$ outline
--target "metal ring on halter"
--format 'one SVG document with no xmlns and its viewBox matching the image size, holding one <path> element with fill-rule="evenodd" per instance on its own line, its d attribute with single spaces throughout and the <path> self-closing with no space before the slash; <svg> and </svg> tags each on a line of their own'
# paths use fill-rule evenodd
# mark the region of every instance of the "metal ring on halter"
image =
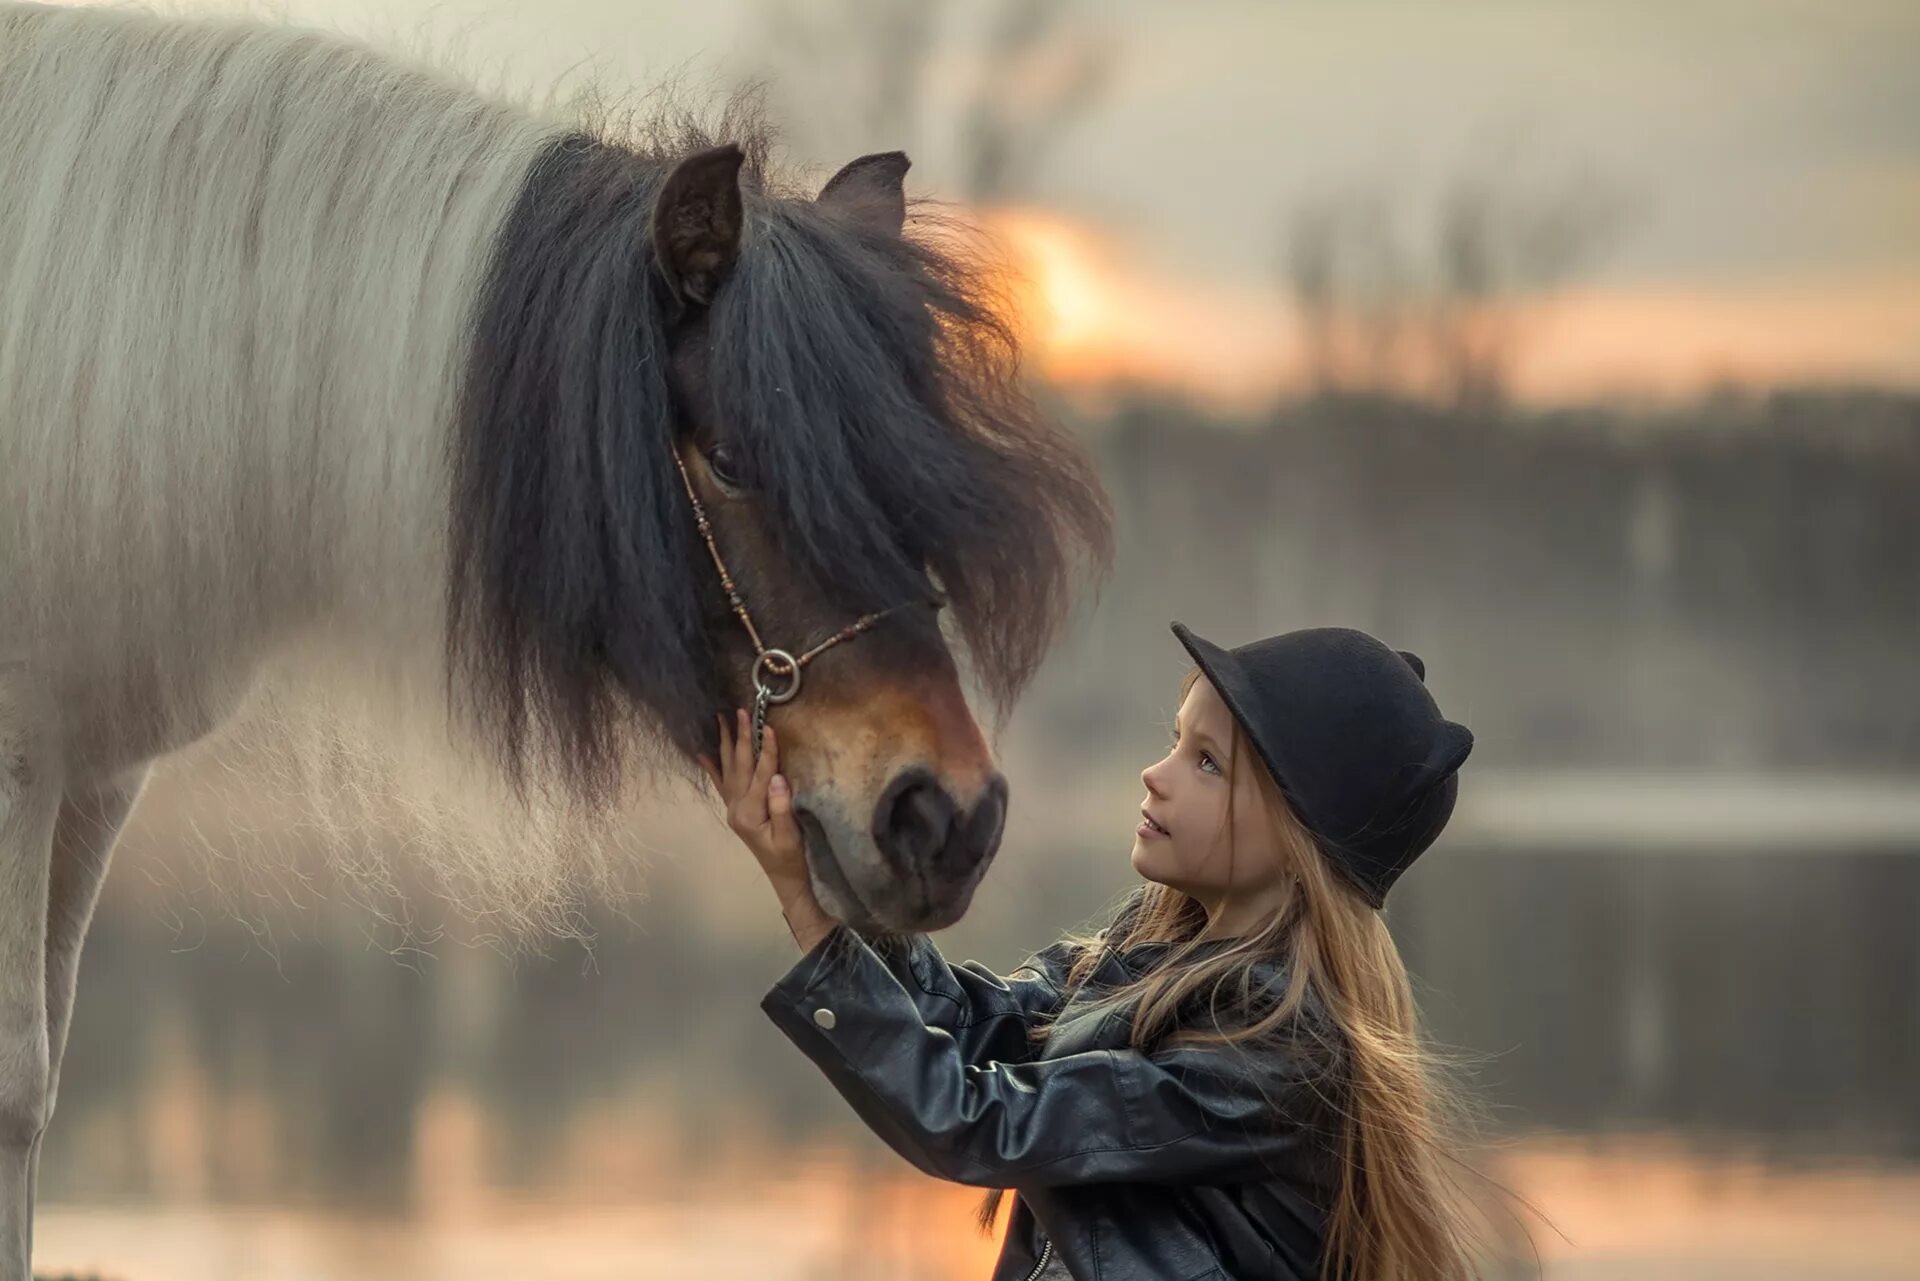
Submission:
<svg viewBox="0 0 1920 1281">
<path fill-rule="evenodd" d="M 756 689 L 763 692 L 768 702 L 775 704 L 786 703 L 798 694 L 801 684 L 801 664 L 784 649 L 770 648 L 761 652 L 756 659 L 751 673 Z M 774 686 L 760 675 L 764 666 L 774 675 L 787 677 L 791 682 L 784 690 L 776 692 Z"/>
</svg>

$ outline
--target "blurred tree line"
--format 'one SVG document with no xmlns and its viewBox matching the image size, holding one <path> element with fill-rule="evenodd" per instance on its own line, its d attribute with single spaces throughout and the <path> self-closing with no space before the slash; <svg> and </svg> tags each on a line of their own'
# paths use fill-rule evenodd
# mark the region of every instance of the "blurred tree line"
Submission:
<svg viewBox="0 0 1920 1281">
<path fill-rule="evenodd" d="M 1920 631 L 1920 397 L 1890 391 L 1817 389 L 1725 394 L 1657 412 L 1602 406 L 1546 412 L 1480 411 L 1374 394 L 1325 393 L 1246 421 L 1221 421 L 1174 402 L 1134 399 L 1107 421 L 1084 421 L 1116 503 L 1119 540 L 1116 575 L 1042 674 L 1026 721 L 1058 744 L 1137 743 L 1141 706 L 1161 706 L 1174 671 L 1165 624 L 1175 617 L 1227 643 L 1312 624 L 1358 626 L 1423 655 L 1436 696 L 1474 727 L 1481 764 L 1907 769 L 1920 763 L 1920 677 L 1911 660 Z"/>
</svg>

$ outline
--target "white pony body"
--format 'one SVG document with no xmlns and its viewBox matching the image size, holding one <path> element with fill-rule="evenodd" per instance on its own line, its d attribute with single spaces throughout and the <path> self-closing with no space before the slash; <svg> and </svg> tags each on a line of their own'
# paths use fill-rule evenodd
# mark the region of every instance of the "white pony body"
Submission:
<svg viewBox="0 0 1920 1281">
<path fill-rule="evenodd" d="M 446 432 L 463 360 L 462 333 L 492 237 L 551 128 L 449 82 L 316 33 L 234 21 L 184 23 L 125 13 L 0 6 L 0 563 L 0 655 L 31 659 L 63 709 L 66 767 L 79 774 L 112 774 L 192 741 L 219 721 L 261 660 L 296 639 L 325 641 L 366 674 L 436 679 L 445 577 Z"/>
</svg>

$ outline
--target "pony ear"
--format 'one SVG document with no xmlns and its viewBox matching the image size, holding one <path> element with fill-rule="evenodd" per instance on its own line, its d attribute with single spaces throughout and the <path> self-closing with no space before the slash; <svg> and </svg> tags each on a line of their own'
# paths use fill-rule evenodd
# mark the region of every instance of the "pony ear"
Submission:
<svg viewBox="0 0 1920 1281">
<path fill-rule="evenodd" d="M 742 149 L 733 143 L 696 152 L 680 161 L 665 178 L 654 203 L 649 228 L 656 265 L 675 296 L 683 305 L 709 305 L 738 253 L 743 221 L 739 173 L 745 157 Z"/>
<path fill-rule="evenodd" d="M 863 156 L 848 163 L 826 183 L 816 198 L 818 204 L 843 211 L 856 220 L 878 230 L 899 234 L 904 226 L 906 212 L 903 181 L 911 163 L 905 152 L 893 151 Z"/>
<path fill-rule="evenodd" d="M 1424 682 L 1425 668 L 1423 661 L 1414 653 L 1407 651 L 1396 651 L 1408 664 L 1415 671 L 1416 675 Z"/>
</svg>

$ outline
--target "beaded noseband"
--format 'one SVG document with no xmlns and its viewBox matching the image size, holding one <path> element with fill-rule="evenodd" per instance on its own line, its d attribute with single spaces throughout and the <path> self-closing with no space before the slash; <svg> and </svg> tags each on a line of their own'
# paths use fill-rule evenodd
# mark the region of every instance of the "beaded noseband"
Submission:
<svg viewBox="0 0 1920 1281">
<path fill-rule="evenodd" d="M 861 617 L 797 656 L 784 649 L 766 647 L 716 544 L 710 522 L 676 447 L 671 451 L 693 509 L 696 523 L 715 565 L 730 606 L 745 628 L 757 653 L 751 672 L 756 691 L 752 718 L 753 756 L 757 763 L 760 753 L 762 733 L 769 704 L 787 703 L 799 693 L 804 665 L 822 652 L 865 631 L 889 615 L 919 601 L 905 602 Z M 937 608 L 944 602 L 937 597 L 926 601 Z"/>
</svg>

